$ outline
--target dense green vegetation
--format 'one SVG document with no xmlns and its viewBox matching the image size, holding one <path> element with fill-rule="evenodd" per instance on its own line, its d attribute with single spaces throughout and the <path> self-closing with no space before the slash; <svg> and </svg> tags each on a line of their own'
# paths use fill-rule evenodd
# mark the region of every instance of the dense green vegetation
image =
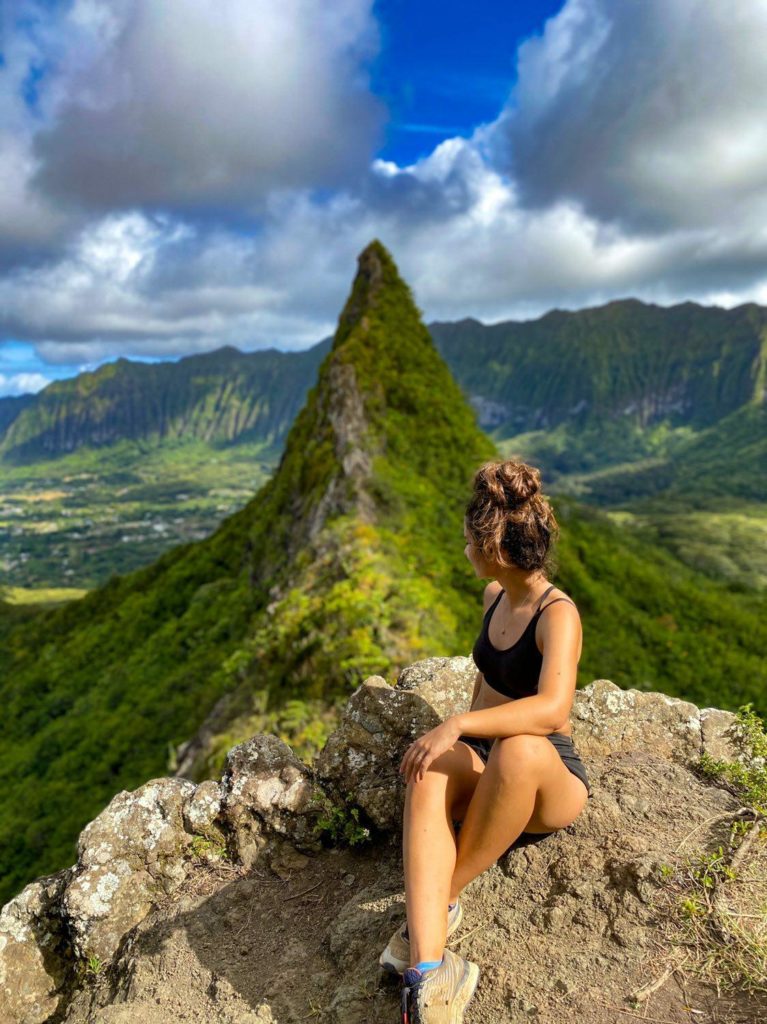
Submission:
<svg viewBox="0 0 767 1024">
<path fill-rule="evenodd" d="M 1 895 L 7 896 L 32 876 L 72 862 L 77 832 L 115 792 L 165 772 L 171 750 L 192 735 L 221 694 L 232 693 L 239 713 L 269 713 L 293 699 L 325 699 L 346 695 L 371 671 L 390 676 L 414 657 L 470 643 L 470 609 L 477 606 L 477 587 L 457 540 L 470 472 L 494 451 L 433 345 L 408 290 L 383 246 L 372 246 L 361 266 L 331 351 L 292 426 L 277 471 L 245 507 L 227 518 L 208 539 L 174 548 L 146 567 L 109 581 L 80 600 L 51 610 L 5 604 L 0 608 L 1 692 L 7 715 L 0 774 L 7 796 L 0 813 L 0 863 L 8 866 Z M 421 502 L 429 560 L 406 535 Z M 390 482 L 412 472 L 414 492 L 401 500 Z M 413 360 L 414 371 L 400 377 L 396 369 Z M 386 515 L 375 514 L 387 499 Z"/>
<path fill-rule="evenodd" d="M 380 242 L 366 249 L 330 350 L 291 427 L 278 467 L 253 498 L 204 540 L 177 546 L 146 567 L 111 579 L 81 599 L 52 609 L 0 603 L 0 692 L 5 712 L 0 778 L 5 797 L 0 814 L 0 862 L 5 868 L 0 897 L 5 900 L 31 878 L 73 862 L 77 833 L 119 789 L 131 789 L 173 767 L 176 747 L 193 735 L 222 695 L 230 702 L 227 714 L 217 719 L 217 739 L 200 752 L 194 777 L 217 772 L 225 749 L 261 726 L 275 723 L 309 755 L 323 741 L 336 704 L 372 672 L 393 681 L 402 666 L 421 656 L 468 654 L 480 622 L 482 586 L 463 555 L 462 517 L 472 472 L 496 451 L 432 341 L 409 291 Z M 623 686 L 658 689 L 708 705 L 734 708 L 748 700 L 764 715 L 765 598 L 712 580 L 667 553 L 640 521 L 629 529 L 563 495 L 553 500 L 562 527 L 557 581 L 579 604 L 586 636 L 578 683 L 604 676 Z"/>
<path fill-rule="evenodd" d="M 640 500 L 649 497 L 662 497 L 664 501 L 688 508 L 717 508 L 720 500 L 764 503 L 767 495 L 767 405 L 762 401 L 748 403 L 723 417 L 713 425 L 699 431 L 683 428 L 672 431 L 662 428 L 655 432 L 657 454 L 601 469 L 589 474 L 573 474 L 568 479 L 568 489 L 576 490 L 585 501 L 605 507 L 626 507 L 641 508 Z M 648 437 L 648 445 L 654 436 L 652 431 Z M 587 443 L 581 437 L 576 444 Z"/>
<path fill-rule="evenodd" d="M 292 421 L 316 377 L 318 367 L 330 348 L 330 338 L 306 350 L 290 353 L 271 348 L 245 354 L 231 346 L 173 361 L 150 364 L 122 358 L 71 378 L 53 382 L 32 399 L 16 404 L 13 418 L 6 399 L 0 408 L 0 422 L 9 419 L 0 441 L 0 457 L 5 465 L 17 465 L 64 455 L 84 446 L 95 450 L 121 441 L 200 440 L 217 445 L 239 440 L 271 444 L 283 442 Z"/>
<path fill-rule="evenodd" d="M 484 422 L 499 443 L 538 430 L 541 456 L 550 474 L 591 471 L 647 456 L 662 457 L 674 450 L 686 431 L 689 438 L 746 405 L 764 403 L 767 362 L 767 309 L 751 302 L 729 310 L 687 302 L 666 308 L 627 298 L 577 312 L 551 311 L 536 320 L 485 325 L 473 320 L 430 325 L 435 344 L 466 392 L 480 408 L 490 403 Z"/>
</svg>

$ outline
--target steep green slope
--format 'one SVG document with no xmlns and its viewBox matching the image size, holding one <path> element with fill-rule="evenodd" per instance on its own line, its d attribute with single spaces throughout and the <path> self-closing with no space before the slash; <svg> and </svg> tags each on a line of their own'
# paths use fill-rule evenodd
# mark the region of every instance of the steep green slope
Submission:
<svg viewBox="0 0 767 1024">
<path fill-rule="evenodd" d="M 549 314 L 529 324 L 499 324 L 488 328 L 474 321 L 431 327 L 436 341 L 504 455 L 524 458 L 543 468 L 551 492 L 612 510 L 614 519 L 632 527 L 640 526 L 652 548 L 661 547 L 716 581 L 763 591 L 767 580 L 765 513 L 767 506 L 767 413 L 765 409 L 765 381 L 767 377 L 767 310 L 751 303 L 729 311 L 686 303 L 666 309 L 625 299 L 591 310 Z M 484 366 L 498 370 L 494 387 L 486 388 Z M 565 396 L 580 394 L 579 402 L 563 411 Z"/>
<path fill-rule="evenodd" d="M 473 319 L 428 325 L 434 343 L 478 413 L 479 423 L 499 440 L 540 430 L 551 436 L 566 424 L 572 433 L 555 471 L 585 470 L 655 452 L 662 439 L 653 428 L 664 424 L 702 429 L 751 401 L 763 401 L 767 379 L 767 309 L 750 302 L 730 310 L 686 302 L 667 308 L 630 298 L 576 311 L 553 310 L 534 320 L 485 325 Z M 218 443 L 242 439 L 281 443 L 332 341 L 328 339 L 304 351 L 291 354 L 273 349 L 244 354 L 231 346 L 172 362 L 147 364 L 121 359 L 70 379 L 56 382 L 34 396 L 0 400 L 0 460 L 22 463 L 88 446 L 101 447 L 126 439 L 195 438 Z"/>
<path fill-rule="evenodd" d="M 666 455 L 577 477 L 582 497 L 590 503 L 609 506 L 631 503 L 633 509 L 640 512 L 645 506 L 639 499 L 662 495 L 666 507 L 673 505 L 679 510 L 709 507 L 711 499 L 733 497 L 759 502 L 767 500 L 767 405 L 750 402 L 725 416 L 714 425 L 689 436 L 677 438 Z"/>
<path fill-rule="evenodd" d="M 190 737 L 222 693 L 268 694 L 270 706 L 279 707 L 291 698 L 328 700 L 347 693 L 371 672 L 390 674 L 409 660 L 436 650 L 466 650 L 478 591 L 459 541 L 463 505 L 472 470 L 494 451 L 432 343 L 410 293 L 385 249 L 375 242 L 360 256 L 360 267 L 331 349 L 291 429 L 277 470 L 248 505 L 230 517 L 207 540 L 174 548 L 145 569 L 117 578 L 68 606 L 23 616 L 6 608 L 0 685 L 6 719 L 0 769 L 6 795 L 0 818 L 0 862 L 6 867 L 5 896 L 32 875 L 71 862 L 76 833 L 114 792 L 166 771 L 169 748 Z"/>
<path fill-rule="evenodd" d="M 436 345 L 479 414 L 479 421 L 503 448 L 507 441 L 539 461 L 550 474 L 582 473 L 651 456 L 664 458 L 688 438 L 742 408 L 764 403 L 767 368 L 767 309 L 750 302 L 729 311 L 688 302 L 666 308 L 626 298 L 598 307 L 571 312 L 555 310 L 534 321 L 485 325 L 473 320 L 429 325 Z"/>
<path fill-rule="evenodd" d="M 37 399 L 35 394 L 28 393 L 23 395 L 13 396 L 4 396 L 0 397 L 0 435 L 25 409 L 34 404 Z"/>
</svg>

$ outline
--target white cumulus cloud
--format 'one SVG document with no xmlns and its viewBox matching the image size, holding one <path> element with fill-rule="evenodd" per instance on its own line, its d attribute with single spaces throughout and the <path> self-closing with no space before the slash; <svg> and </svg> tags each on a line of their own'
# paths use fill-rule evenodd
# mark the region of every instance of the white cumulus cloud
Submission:
<svg viewBox="0 0 767 1024">
<path fill-rule="evenodd" d="M 30 393 L 35 393 L 39 391 L 50 383 L 50 379 L 37 372 L 21 372 L 12 374 L 0 373 L 0 396 L 15 396 Z"/>
<path fill-rule="evenodd" d="M 0 155 L 0 173 L 32 190 L 39 204 L 53 203 L 73 217 L 85 209 L 103 212 L 134 207 L 192 211 L 218 216 L 256 212 L 272 187 L 335 187 L 363 172 L 378 142 L 385 109 L 368 89 L 367 65 L 378 49 L 378 34 L 370 0 L 281 0 L 161 0 L 78 0 L 58 10 L 10 1 L 18 17 L 5 16 L 15 71 L 4 70 L 6 98 L 12 95 L 17 123 L 26 110 L 26 118 Z M 41 70 L 34 116 L 19 101 L 20 82 L 35 68 Z"/>
<path fill-rule="evenodd" d="M 626 231 L 663 233 L 682 228 L 713 226 L 725 229 L 730 221 L 767 216 L 767 123 L 764 101 L 767 85 L 767 0 L 734 0 L 727 4 L 703 0 L 569 0 L 561 12 L 546 23 L 544 33 L 522 43 L 517 54 L 518 81 L 490 139 L 498 166 L 513 176 L 522 205 L 539 210 L 564 197 L 580 202 L 589 216 L 621 225 Z"/>
</svg>

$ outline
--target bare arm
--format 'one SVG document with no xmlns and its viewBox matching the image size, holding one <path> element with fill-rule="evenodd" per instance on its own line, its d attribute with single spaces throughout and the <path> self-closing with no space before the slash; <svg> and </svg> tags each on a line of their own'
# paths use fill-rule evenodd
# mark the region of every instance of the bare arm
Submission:
<svg viewBox="0 0 767 1024">
<path fill-rule="evenodd" d="M 501 586 L 495 580 L 485 587 L 483 598 L 483 613 L 486 613 L 488 609 L 497 596 Z M 484 679 L 482 672 L 477 670 L 472 697 L 469 709 L 471 711 L 478 698 Z"/>
<path fill-rule="evenodd" d="M 565 716 L 554 712 L 554 707 L 537 695 L 519 698 L 497 706 L 464 713 L 454 716 L 455 726 L 461 734 L 490 738 L 511 736 L 523 733 L 544 736 L 554 731 Z"/>
</svg>

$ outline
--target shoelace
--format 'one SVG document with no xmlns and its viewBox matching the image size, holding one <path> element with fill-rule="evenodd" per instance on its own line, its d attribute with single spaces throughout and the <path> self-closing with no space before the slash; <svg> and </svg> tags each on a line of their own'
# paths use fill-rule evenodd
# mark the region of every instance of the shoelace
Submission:
<svg viewBox="0 0 767 1024">
<path fill-rule="evenodd" d="M 401 992 L 401 1003 L 400 1007 L 401 1015 L 401 1024 L 411 1024 L 409 1013 L 409 1000 L 410 986 L 403 986 Z"/>
</svg>

